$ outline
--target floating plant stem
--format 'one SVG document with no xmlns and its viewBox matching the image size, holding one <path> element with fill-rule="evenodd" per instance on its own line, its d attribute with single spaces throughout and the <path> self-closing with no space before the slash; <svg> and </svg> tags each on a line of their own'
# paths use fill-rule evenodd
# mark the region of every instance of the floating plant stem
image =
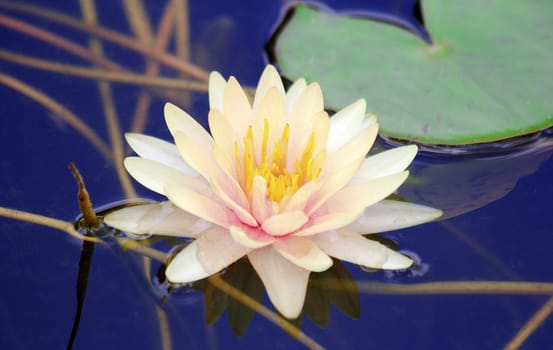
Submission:
<svg viewBox="0 0 553 350">
<path fill-rule="evenodd" d="M 4 1 L 0 1 L 0 8 L 4 8 L 15 11 L 26 13 L 41 18 L 47 19 L 96 36 L 108 41 L 118 44 L 129 49 L 133 50 L 173 68 L 178 71 L 202 81 L 208 81 L 209 73 L 200 67 L 158 50 L 154 50 L 150 47 L 142 44 L 130 37 L 108 29 L 95 25 L 85 23 L 78 19 L 36 6 L 25 4 Z"/>
<path fill-rule="evenodd" d="M 175 40 L 176 54 L 182 61 L 190 61 L 190 42 L 189 21 L 188 0 L 174 0 L 170 2 L 173 3 L 175 8 L 174 14 L 175 20 Z M 190 94 L 185 91 L 179 99 L 183 105 L 188 105 L 190 102 Z M 181 78 L 185 78 L 185 74 L 181 74 Z"/>
<path fill-rule="evenodd" d="M 39 103 L 49 110 L 56 116 L 73 127 L 99 150 L 108 161 L 113 159 L 109 148 L 94 131 L 90 128 L 78 117 L 59 103 L 50 97 L 23 82 L 5 74 L 0 73 L 0 84 L 3 84 L 17 91 Z"/>
<path fill-rule="evenodd" d="M 138 39 L 140 43 L 147 45 L 151 45 L 153 42 L 153 31 L 150 24 L 151 22 L 146 11 L 142 0 L 123 0 L 122 3 L 126 16 L 134 36 Z M 171 0 L 168 2 L 172 2 Z"/>
<path fill-rule="evenodd" d="M 551 297 L 527 322 L 516 334 L 513 338 L 504 348 L 504 350 L 514 350 L 519 349 L 524 342 L 553 312 L 553 297 Z"/>
<path fill-rule="evenodd" d="M 159 24 L 156 37 L 153 46 L 156 50 L 160 50 L 164 51 L 168 45 L 175 16 L 174 15 L 174 8 L 173 1 L 169 1 L 166 6 Z M 131 132 L 139 133 L 144 130 L 151 100 L 151 95 L 147 92 L 143 90 L 140 94 L 135 109 L 135 111 L 131 128 Z M 160 70 L 160 64 L 155 61 L 148 61 L 145 72 L 145 76 L 155 76 L 159 74 Z"/>
<path fill-rule="evenodd" d="M 525 295 L 553 295 L 553 283 L 541 282 L 494 281 L 458 281 L 434 282 L 411 284 L 402 284 L 384 283 L 368 281 L 356 281 L 360 292 L 371 294 L 402 295 L 430 295 L 479 294 Z M 323 288 L 339 290 L 344 290 L 344 286 L 340 285 L 339 281 L 332 279 L 322 279 L 315 284 Z"/>
<path fill-rule="evenodd" d="M 109 136 L 111 142 L 112 150 L 116 172 L 126 196 L 129 198 L 137 196 L 129 177 L 123 166 L 124 153 L 120 127 L 111 89 L 109 82 L 99 80 L 98 87 L 101 98 Z M 96 24 L 97 18 L 93 0 L 81 0 L 80 2 L 84 19 L 87 23 Z M 101 42 L 94 38 L 89 40 L 89 45 L 92 52 L 100 57 L 103 57 L 103 50 Z"/>
<path fill-rule="evenodd" d="M 97 238 L 84 236 L 78 233 L 75 229 L 73 223 L 41 215 L 9 208 L 4 207 L 0 207 L 0 216 L 40 225 L 56 229 L 67 233 L 73 237 L 78 239 L 92 242 L 101 243 L 102 241 Z"/>
<path fill-rule="evenodd" d="M 94 54 L 90 51 L 68 40 L 49 32 L 43 28 L 37 27 L 7 16 L 0 15 L 0 25 L 36 38 L 55 46 L 85 60 L 108 69 L 120 72 L 124 70 L 116 64 L 104 58 Z"/>
<path fill-rule="evenodd" d="M 0 58 L 11 62 L 17 64 L 46 71 L 85 78 L 107 80 L 115 82 L 163 88 L 195 91 L 204 92 L 208 91 L 207 83 L 189 80 L 149 76 L 127 72 L 114 72 L 101 69 L 84 67 L 55 62 L 19 54 L 4 50 L 0 50 Z"/>
</svg>

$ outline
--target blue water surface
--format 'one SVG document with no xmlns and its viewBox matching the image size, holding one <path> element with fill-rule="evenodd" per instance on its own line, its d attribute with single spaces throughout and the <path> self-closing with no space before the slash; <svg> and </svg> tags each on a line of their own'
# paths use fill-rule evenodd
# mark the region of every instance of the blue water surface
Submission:
<svg viewBox="0 0 553 350">
<path fill-rule="evenodd" d="M 368 271 L 347 263 L 346 268 L 360 284 L 369 281 L 406 284 L 446 281 L 553 281 L 550 261 L 553 233 L 550 222 L 553 168 L 551 138 L 545 135 L 538 142 L 522 149 L 483 157 L 419 155 L 411 168 L 412 180 L 400 189 L 399 196 L 411 201 L 444 209 L 445 220 L 383 235 L 399 245 L 399 250 L 420 260 L 412 270 L 394 273 Z M 159 313 L 166 314 L 173 349 L 300 349 L 304 346 L 258 314 L 242 337 L 234 336 L 225 312 L 210 328 L 205 325 L 204 294 L 188 287 L 169 294 L 156 282 L 160 264 L 155 261 L 145 267 L 140 256 L 112 244 L 95 246 L 75 349 L 161 349 Z M 327 349 L 498 349 L 506 345 L 549 297 L 542 295 L 399 295 L 360 293 L 360 319 L 352 319 L 332 306 L 328 327 L 322 328 L 306 317 L 301 329 Z M 70 127 L 40 105 L 0 83 L 0 205 L 73 222 L 79 214 L 76 195 L 77 187 L 66 163 L 74 160 L 84 177 L 95 206 L 103 206 L 125 198 L 112 164 Z M 76 307 L 76 285 L 82 242 L 54 229 L 0 217 L 0 349 L 65 349 L 73 324 Z M 291 2 L 233 1 L 190 1 L 191 61 L 208 70 L 218 69 L 224 76 L 235 75 L 245 86 L 254 86 L 268 59 L 263 49 Z M 42 91 L 79 116 L 109 143 L 109 138 L 96 81 L 41 71 L 0 60 L 0 74 L 10 75 Z M 329 9 L 361 15 L 363 11 L 394 19 L 422 35 L 424 29 L 415 17 L 414 0 L 342 1 L 324 1 Z M 80 66 L 88 64 L 53 46 L 0 26 L 0 49 Z M 115 83 L 112 87 L 122 132 L 129 130 L 140 87 Z M 0 15 L 24 21 L 86 46 L 89 36 L 48 20 L 0 8 Z M 100 24 L 131 36 L 120 1 L 97 3 Z M 140 55 L 108 42 L 104 47 L 106 56 L 126 69 L 143 73 L 146 60 Z M 145 132 L 169 140 L 162 114 L 165 99 L 154 95 Z M 553 341 L 551 318 L 547 317 L 522 345 L 524 349 L 547 349 Z M 206 93 L 193 93 L 188 104 L 175 101 L 206 126 L 208 102 Z M 47 9 L 80 17 L 79 3 L 45 0 L 29 2 Z M 155 28 L 164 8 L 163 1 L 143 1 Z M 135 183 L 139 196 L 157 201 L 160 197 Z M 168 251 L 172 247 L 162 242 L 155 246 Z M 163 68 L 164 75 L 176 76 L 174 70 Z"/>
</svg>

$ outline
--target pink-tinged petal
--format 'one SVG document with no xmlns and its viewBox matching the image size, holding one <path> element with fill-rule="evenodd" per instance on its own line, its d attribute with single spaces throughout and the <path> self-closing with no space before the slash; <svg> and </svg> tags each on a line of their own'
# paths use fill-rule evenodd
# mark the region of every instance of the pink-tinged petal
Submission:
<svg viewBox="0 0 553 350">
<path fill-rule="evenodd" d="M 394 192 L 408 177 L 408 171 L 398 173 L 366 181 L 361 183 L 351 184 L 343 188 L 326 202 L 328 212 L 347 211 L 360 212 L 369 206 L 385 198 Z"/>
<path fill-rule="evenodd" d="M 286 98 L 287 110 L 290 111 L 292 107 L 301 93 L 304 91 L 307 86 L 307 84 L 304 78 L 297 79 L 288 89 L 286 94 Z"/>
<path fill-rule="evenodd" d="M 252 183 L 251 196 L 250 204 L 252 213 L 256 219 L 258 223 L 262 222 L 268 217 L 273 214 L 271 202 L 266 196 L 267 186 L 266 180 L 260 176 L 255 176 Z"/>
<path fill-rule="evenodd" d="M 281 211 L 286 212 L 299 210 L 304 211 L 307 204 L 310 198 L 318 192 L 323 184 L 319 177 L 318 179 L 306 183 L 295 192 L 291 197 L 285 204 Z"/>
<path fill-rule="evenodd" d="M 360 99 L 339 111 L 330 118 L 330 130 L 327 142 L 327 148 L 329 152 L 335 152 L 356 136 L 360 129 L 362 123 L 365 117 L 366 107 L 366 103 L 364 99 Z"/>
<path fill-rule="evenodd" d="M 284 257 L 291 262 L 307 270 L 315 272 L 319 272 L 327 270 L 333 263 L 331 258 L 327 255 L 310 239 L 301 237 L 291 236 L 279 239 L 273 244 L 273 248 Z"/>
<path fill-rule="evenodd" d="M 425 206 L 404 202 L 389 200 L 382 200 L 368 207 L 361 216 L 348 226 L 348 229 L 365 234 L 368 233 L 377 233 L 400 229 L 425 223 L 436 219 L 442 215 L 442 211 Z"/>
<path fill-rule="evenodd" d="M 198 259 L 206 271 L 211 274 L 219 271 L 223 268 L 228 266 L 240 258 L 249 253 L 252 249 L 236 243 L 230 234 L 228 230 L 218 227 L 214 227 L 214 228 L 201 235 L 196 241 L 198 246 Z"/>
<path fill-rule="evenodd" d="M 105 223 L 120 230 L 135 234 L 152 234 L 193 238 L 214 225 L 188 213 L 171 204 L 169 201 L 165 202 L 148 204 L 127 207 L 110 213 L 103 218 Z"/>
<path fill-rule="evenodd" d="M 177 132 L 181 132 L 193 139 L 195 144 L 203 150 L 211 149 L 213 144 L 213 140 L 210 134 L 193 118 L 190 115 L 171 103 L 166 103 L 164 111 L 166 123 L 173 137 L 175 136 Z"/>
<path fill-rule="evenodd" d="M 265 97 L 268 91 L 272 88 L 276 88 L 279 94 L 284 95 L 285 93 L 281 78 L 274 66 L 270 65 L 267 65 L 262 74 L 259 80 L 256 90 L 253 106 L 253 110 L 257 112 L 258 109 L 262 101 Z"/>
<path fill-rule="evenodd" d="M 213 227 L 187 246 L 172 259 L 166 270 L 166 277 L 170 282 L 181 283 L 187 283 L 202 279 L 220 271 L 245 255 L 252 250 L 235 242 L 230 235 L 227 230 L 219 227 Z"/>
<path fill-rule="evenodd" d="M 234 213 L 240 220 L 243 223 L 252 226 L 257 226 L 257 221 L 250 212 L 248 207 L 249 203 L 243 200 L 241 196 L 244 196 L 242 190 L 235 182 L 229 181 L 218 181 L 215 178 L 212 182 L 212 189 L 217 195 Z"/>
<path fill-rule="evenodd" d="M 142 158 L 153 160 L 178 170 L 189 175 L 195 176 L 199 175 L 196 171 L 189 166 L 182 158 L 175 144 L 150 136 L 136 133 L 126 133 L 125 138 L 132 149 Z"/>
<path fill-rule="evenodd" d="M 227 227 L 229 226 L 233 215 L 231 211 L 221 203 L 217 202 L 210 198 L 188 188 L 176 185 L 168 185 L 165 189 L 165 193 L 171 202 L 183 210 L 191 214 L 220 226 Z"/>
<path fill-rule="evenodd" d="M 325 176 L 321 176 L 318 180 L 322 182 L 322 183 L 318 191 L 313 195 L 311 197 L 306 206 L 306 213 L 310 216 L 316 211 L 341 189 L 346 186 L 357 171 L 360 163 L 350 162 L 350 163 L 337 170 L 333 173 Z"/>
<path fill-rule="evenodd" d="M 223 110 L 223 97 L 226 81 L 219 72 L 214 71 L 210 73 L 208 86 L 209 92 L 208 91 L 210 109 L 215 109 Z"/>
<path fill-rule="evenodd" d="M 335 152 L 331 153 L 328 153 L 326 160 L 321 173 L 324 174 L 330 173 L 331 174 L 337 171 L 351 162 L 359 162 L 360 165 L 376 139 L 378 131 L 378 124 L 374 124 L 368 128 L 361 131 L 349 142 Z"/>
<path fill-rule="evenodd" d="M 261 279 L 267 291 L 269 298 L 277 310 L 287 318 L 297 318 L 301 312 L 304 303 L 310 271 L 300 267 L 292 263 L 283 257 L 270 246 L 259 249 L 253 251 L 248 254 L 248 258 Z"/>
<path fill-rule="evenodd" d="M 258 228 L 254 228 L 245 226 L 231 226 L 229 230 L 232 237 L 236 242 L 246 247 L 253 248 L 260 248 L 268 245 L 274 242 L 275 238 L 267 234 L 262 230 Z"/>
<path fill-rule="evenodd" d="M 405 256 L 392 250 L 377 242 L 365 238 L 359 234 L 345 233 L 334 231 L 319 234 L 313 238 L 316 243 L 325 253 L 336 258 L 356 264 L 372 268 L 387 269 L 404 269 L 412 266 L 412 260 Z"/>
<path fill-rule="evenodd" d="M 239 83 L 235 78 L 231 76 L 226 85 L 224 92 L 222 113 L 233 127 L 233 130 L 242 131 L 242 135 L 236 135 L 241 138 L 244 136 L 248 126 L 252 123 L 252 110 L 248 99 L 244 91 Z"/>
<path fill-rule="evenodd" d="M 137 157 L 127 157 L 124 161 L 125 167 L 131 176 L 142 185 L 155 192 L 165 195 L 164 187 L 169 184 L 174 184 L 187 187 L 199 192 L 211 192 L 210 188 L 207 182 L 202 177 L 188 175 L 176 169 L 149 159 Z"/>
<path fill-rule="evenodd" d="M 297 236 L 305 236 L 340 228 L 350 224 L 361 216 L 365 209 L 369 206 L 381 200 L 389 195 L 403 183 L 408 176 L 408 172 L 403 172 L 381 178 L 374 179 L 361 184 L 348 185 L 337 192 L 320 207 L 317 212 L 308 214 L 312 216 L 307 224 L 300 230 L 293 235 Z"/>
<path fill-rule="evenodd" d="M 368 157 L 365 159 L 358 172 L 351 181 L 359 182 L 385 176 L 400 172 L 406 169 L 415 157 L 418 149 L 417 145 L 408 145 L 388 150 Z"/>
<path fill-rule="evenodd" d="M 329 212 L 323 215 L 314 217 L 300 230 L 294 233 L 294 236 L 301 237 L 314 235 L 326 231 L 338 229 L 343 227 L 351 223 L 358 218 L 361 214 L 360 212 L 348 211 L 341 211 L 339 212 Z"/>
<path fill-rule="evenodd" d="M 268 218 L 263 222 L 262 226 L 263 230 L 269 234 L 276 236 L 286 235 L 287 234 L 297 230 L 303 226 L 308 220 L 308 218 L 304 212 L 299 210 L 295 211 L 286 212 L 274 215 Z"/>
</svg>

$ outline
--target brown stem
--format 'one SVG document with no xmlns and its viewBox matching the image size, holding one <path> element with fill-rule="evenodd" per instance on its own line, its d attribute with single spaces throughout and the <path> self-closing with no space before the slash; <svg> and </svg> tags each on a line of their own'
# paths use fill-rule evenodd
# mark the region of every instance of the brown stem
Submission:
<svg viewBox="0 0 553 350">
<path fill-rule="evenodd" d="M 4 50 L 0 50 L 0 58 L 17 64 L 27 66 L 33 68 L 66 75 L 70 75 L 85 78 L 107 80 L 115 82 L 163 88 L 207 92 L 208 88 L 207 83 L 188 80 L 158 77 L 149 77 L 141 74 L 127 73 L 121 73 L 92 68 L 88 68 L 72 65 L 59 63 L 28 56 L 19 54 Z"/>
<path fill-rule="evenodd" d="M 527 322 L 516 334 L 510 342 L 505 346 L 504 350 L 514 350 L 519 349 L 524 342 L 553 312 L 553 297 L 551 297 Z"/>
<path fill-rule="evenodd" d="M 281 328 L 287 333 L 302 343 L 310 349 L 323 349 L 323 347 L 314 340 L 293 325 L 287 320 L 271 311 L 251 297 L 243 293 L 223 280 L 219 275 L 215 274 L 208 278 L 209 282 L 219 289 L 242 303 L 246 306 L 254 310 L 273 323 Z"/>
<path fill-rule="evenodd" d="M 172 27 L 174 20 L 174 10 L 173 1 L 169 0 L 166 6 L 157 31 L 158 33 L 154 46 L 154 49 L 164 51 L 168 45 Z M 131 128 L 131 132 L 139 133 L 144 130 L 151 100 L 150 94 L 145 91 L 141 91 L 136 107 Z M 160 66 L 158 62 L 152 61 L 148 61 L 145 73 L 146 76 L 154 76 L 159 74 Z"/>
<path fill-rule="evenodd" d="M 47 31 L 44 28 L 40 28 L 0 14 L 0 25 L 25 34 L 60 48 L 84 60 L 114 71 L 122 72 L 124 70 L 116 64 L 104 58 L 94 54 L 89 50 L 68 40 Z"/>
<path fill-rule="evenodd" d="M 40 215 L 18 210 L 4 207 L 0 207 L 0 216 L 22 221 L 28 222 L 45 226 L 53 228 L 67 233 L 73 237 L 82 240 L 99 243 L 103 243 L 100 239 L 93 237 L 85 236 L 78 233 L 75 229 L 72 223 Z"/>
<path fill-rule="evenodd" d="M 133 198 L 137 196 L 128 174 L 123 166 L 124 153 L 123 148 L 122 134 L 120 129 L 119 122 L 109 82 L 102 81 L 97 82 L 101 98 L 109 136 L 111 142 L 112 150 L 116 172 L 127 198 Z M 94 24 L 97 22 L 96 10 L 95 9 L 94 0 L 80 0 L 84 19 L 87 23 Z M 94 38 L 89 41 L 90 50 L 100 57 L 103 57 L 103 48 L 101 42 Z"/>
<path fill-rule="evenodd" d="M 94 228 L 99 228 L 99 221 L 94 210 L 87 190 L 85 186 L 84 181 L 80 173 L 74 163 L 70 162 L 68 166 L 74 176 L 79 188 L 78 193 L 78 201 L 80 210 L 83 216 L 85 222 L 89 227 Z"/>
<path fill-rule="evenodd" d="M 85 23 L 70 16 L 64 15 L 36 6 L 29 5 L 4 1 L 0 1 L 0 7 L 33 15 L 37 17 L 47 19 L 93 35 L 120 45 L 129 49 L 133 50 L 173 68 L 191 77 L 207 82 L 210 74 L 198 66 L 182 61 L 176 57 L 157 50 L 153 50 L 149 46 L 141 44 L 132 38 L 114 31 L 95 25 Z"/>
</svg>

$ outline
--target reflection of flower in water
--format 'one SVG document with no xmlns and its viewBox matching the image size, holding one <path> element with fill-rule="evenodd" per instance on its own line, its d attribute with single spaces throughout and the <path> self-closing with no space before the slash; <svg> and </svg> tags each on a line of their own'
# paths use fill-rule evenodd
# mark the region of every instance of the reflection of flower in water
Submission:
<svg viewBox="0 0 553 350">
<path fill-rule="evenodd" d="M 360 298 L 356 283 L 345 266 L 339 261 L 334 261 L 332 266 L 328 270 L 310 275 L 306 295 L 304 307 L 299 319 L 293 322 L 299 326 L 305 315 L 321 327 L 326 327 L 330 319 L 330 306 L 333 305 L 346 315 L 354 319 L 360 318 Z M 231 327 L 236 336 L 241 336 L 245 333 L 257 311 L 248 307 L 216 287 L 207 278 L 193 283 L 193 287 L 204 294 L 206 324 L 211 325 L 217 321 L 225 310 Z M 262 282 L 247 259 L 240 259 L 228 267 L 220 276 L 227 283 L 262 304 L 265 289 Z M 332 283 L 332 288 L 326 288 L 324 282 Z"/>
<path fill-rule="evenodd" d="M 366 115 L 365 100 L 359 100 L 340 111 L 330 119 L 324 109 L 322 94 L 318 83 L 307 85 L 304 79 L 297 80 L 286 93 L 274 67 L 268 65 L 260 79 L 252 106 L 237 80 L 232 77 L 226 82 L 217 72 L 211 73 L 209 88 L 210 111 L 209 120 L 211 135 L 185 112 L 170 104 L 165 107 L 166 121 L 177 146 L 158 139 L 138 134 L 127 135 L 129 143 L 140 157 L 126 158 L 125 165 L 130 174 L 143 185 L 169 198 L 169 202 L 127 208 L 108 215 L 105 220 L 109 224 L 126 231 L 197 238 L 173 258 L 166 270 L 168 281 L 181 283 L 199 280 L 217 272 L 246 255 L 266 287 L 269 297 L 277 309 L 287 318 L 296 318 L 302 311 L 310 272 L 326 271 L 332 264 L 332 257 L 375 268 L 399 269 L 411 266 L 411 260 L 377 242 L 364 238 L 361 233 L 386 231 L 418 224 L 434 219 L 442 213 L 438 210 L 402 202 L 383 200 L 400 186 L 409 174 L 405 170 L 416 154 L 416 146 L 399 147 L 364 159 L 376 137 L 378 125 L 374 116 Z"/>
</svg>

